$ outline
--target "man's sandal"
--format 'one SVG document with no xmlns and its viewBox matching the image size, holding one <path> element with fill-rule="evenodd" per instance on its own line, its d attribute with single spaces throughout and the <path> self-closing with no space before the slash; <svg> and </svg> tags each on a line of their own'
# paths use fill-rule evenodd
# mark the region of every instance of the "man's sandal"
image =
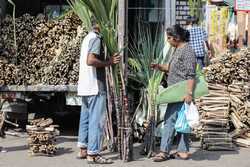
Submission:
<svg viewBox="0 0 250 167">
<path fill-rule="evenodd" d="M 87 157 L 87 149 L 84 149 L 82 147 L 76 158 L 79 159 L 86 159 Z"/>
<path fill-rule="evenodd" d="M 100 155 L 88 155 L 87 160 L 88 164 L 111 164 L 114 162 L 112 160 L 108 159 L 105 158 Z"/>
<path fill-rule="evenodd" d="M 157 154 L 153 157 L 153 161 L 156 162 L 161 162 L 165 161 L 169 159 L 168 154 L 163 152 L 161 152 Z"/>
</svg>

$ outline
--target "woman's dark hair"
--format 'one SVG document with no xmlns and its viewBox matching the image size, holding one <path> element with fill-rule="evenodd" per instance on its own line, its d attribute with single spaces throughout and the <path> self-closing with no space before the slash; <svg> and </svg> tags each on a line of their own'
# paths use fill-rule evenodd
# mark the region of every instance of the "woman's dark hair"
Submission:
<svg viewBox="0 0 250 167">
<path fill-rule="evenodd" d="M 190 34 L 188 30 L 186 30 L 179 25 L 177 24 L 175 25 L 174 25 L 166 29 L 166 32 L 168 36 L 171 36 L 184 42 L 188 42 L 189 40 Z"/>
</svg>

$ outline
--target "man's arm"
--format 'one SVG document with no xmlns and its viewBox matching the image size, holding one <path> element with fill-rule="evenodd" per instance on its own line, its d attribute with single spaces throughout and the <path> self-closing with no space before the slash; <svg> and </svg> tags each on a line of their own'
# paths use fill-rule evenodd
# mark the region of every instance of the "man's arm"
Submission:
<svg viewBox="0 0 250 167">
<path fill-rule="evenodd" d="M 120 62 L 121 56 L 117 55 L 116 54 L 111 57 L 110 58 L 108 61 L 102 61 L 97 58 L 95 54 L 91 53 L 89 53 L 87 59 L 87 65 L 97 67 L 95 68 L 100 68 L 105 67 L 116 64 Z"/>
<path fill-rule="evenodd" d="M 115 54 L 108 60 L 107 61 L 98 59 L 98 56 L 100 56 L 101 44 L 101 39 L 99 38 L 94 38 L 90 40 L 88 50 L 87 62 L 86 62 L 88 66 L 93 66 L 97 68 L 101 68 L 109 66 L 115 64 L 119 63 L 121 56 L 119 56 L 116 54 Z"/>
</svg>

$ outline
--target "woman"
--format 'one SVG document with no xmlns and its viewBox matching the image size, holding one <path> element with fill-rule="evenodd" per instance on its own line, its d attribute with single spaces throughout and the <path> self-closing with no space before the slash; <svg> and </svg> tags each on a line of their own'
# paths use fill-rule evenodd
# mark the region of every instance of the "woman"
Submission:
<svg viewBox="0 0 250 167">
<path fill-rule="evenodd" d="M 183 102 L 180 102 L 168 104 L 168 107 L 165 114 L 164 121 L 164 128 L 161 141 L 160 152 L 152 159 L 156 162 L 166 161 L 170 156 L 169 154 L 171 149 L 172 144 L 175 132 L 175 123 L 177 119 L 177 115 L 182 106 L 185 102 L 189 104 L 192 100 L 193 90 L 195 82 L 195 75 L 196 59 L 195 54 L 191 47 L 188 43 L 189 39 L 189 32 L 178 25 L 174 25 L 166 30 L 168 42 L 176 49 L 168 64 L 150 64 L 153 69 L 162 71 L 168 73 L 168 77 L 167 81 L 169 86 L 177 83 L 184 80 L 187 80 L 187 84 L 188 92 L 183 98 Z M 175 158 L 188 159 L 189 155 L 188 153 L 189 149 L 189 138 L 188 134 L 182 133 L 177 133 L 179 140 L 179 142 L 176 155 L 175 153 Z"/>
</svg>

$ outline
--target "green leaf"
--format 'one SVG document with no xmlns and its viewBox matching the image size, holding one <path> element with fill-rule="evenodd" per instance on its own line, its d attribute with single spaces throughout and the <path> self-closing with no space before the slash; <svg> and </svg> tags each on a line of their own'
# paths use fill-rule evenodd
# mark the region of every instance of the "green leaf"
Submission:
<svg viewBox="0 0 250 167">
<path fill-rule="evenodd" d="M 188 93 L 187 86 L 187 81 L 182 81 L 178 83 L 170 86 L 168 88 L 164 89 L 158 94 L 157 99 L 157 104 L 170 103 L 180 102 L 183 101 L 183 97 Z M 206 81 L 204 75 L 197 75 L 196 80 L 196 85 L 194 89 L 194 98 L 196 98 L 207 95 L 209 90 L 208 91 L 208 86 Z"/>
</svg>

